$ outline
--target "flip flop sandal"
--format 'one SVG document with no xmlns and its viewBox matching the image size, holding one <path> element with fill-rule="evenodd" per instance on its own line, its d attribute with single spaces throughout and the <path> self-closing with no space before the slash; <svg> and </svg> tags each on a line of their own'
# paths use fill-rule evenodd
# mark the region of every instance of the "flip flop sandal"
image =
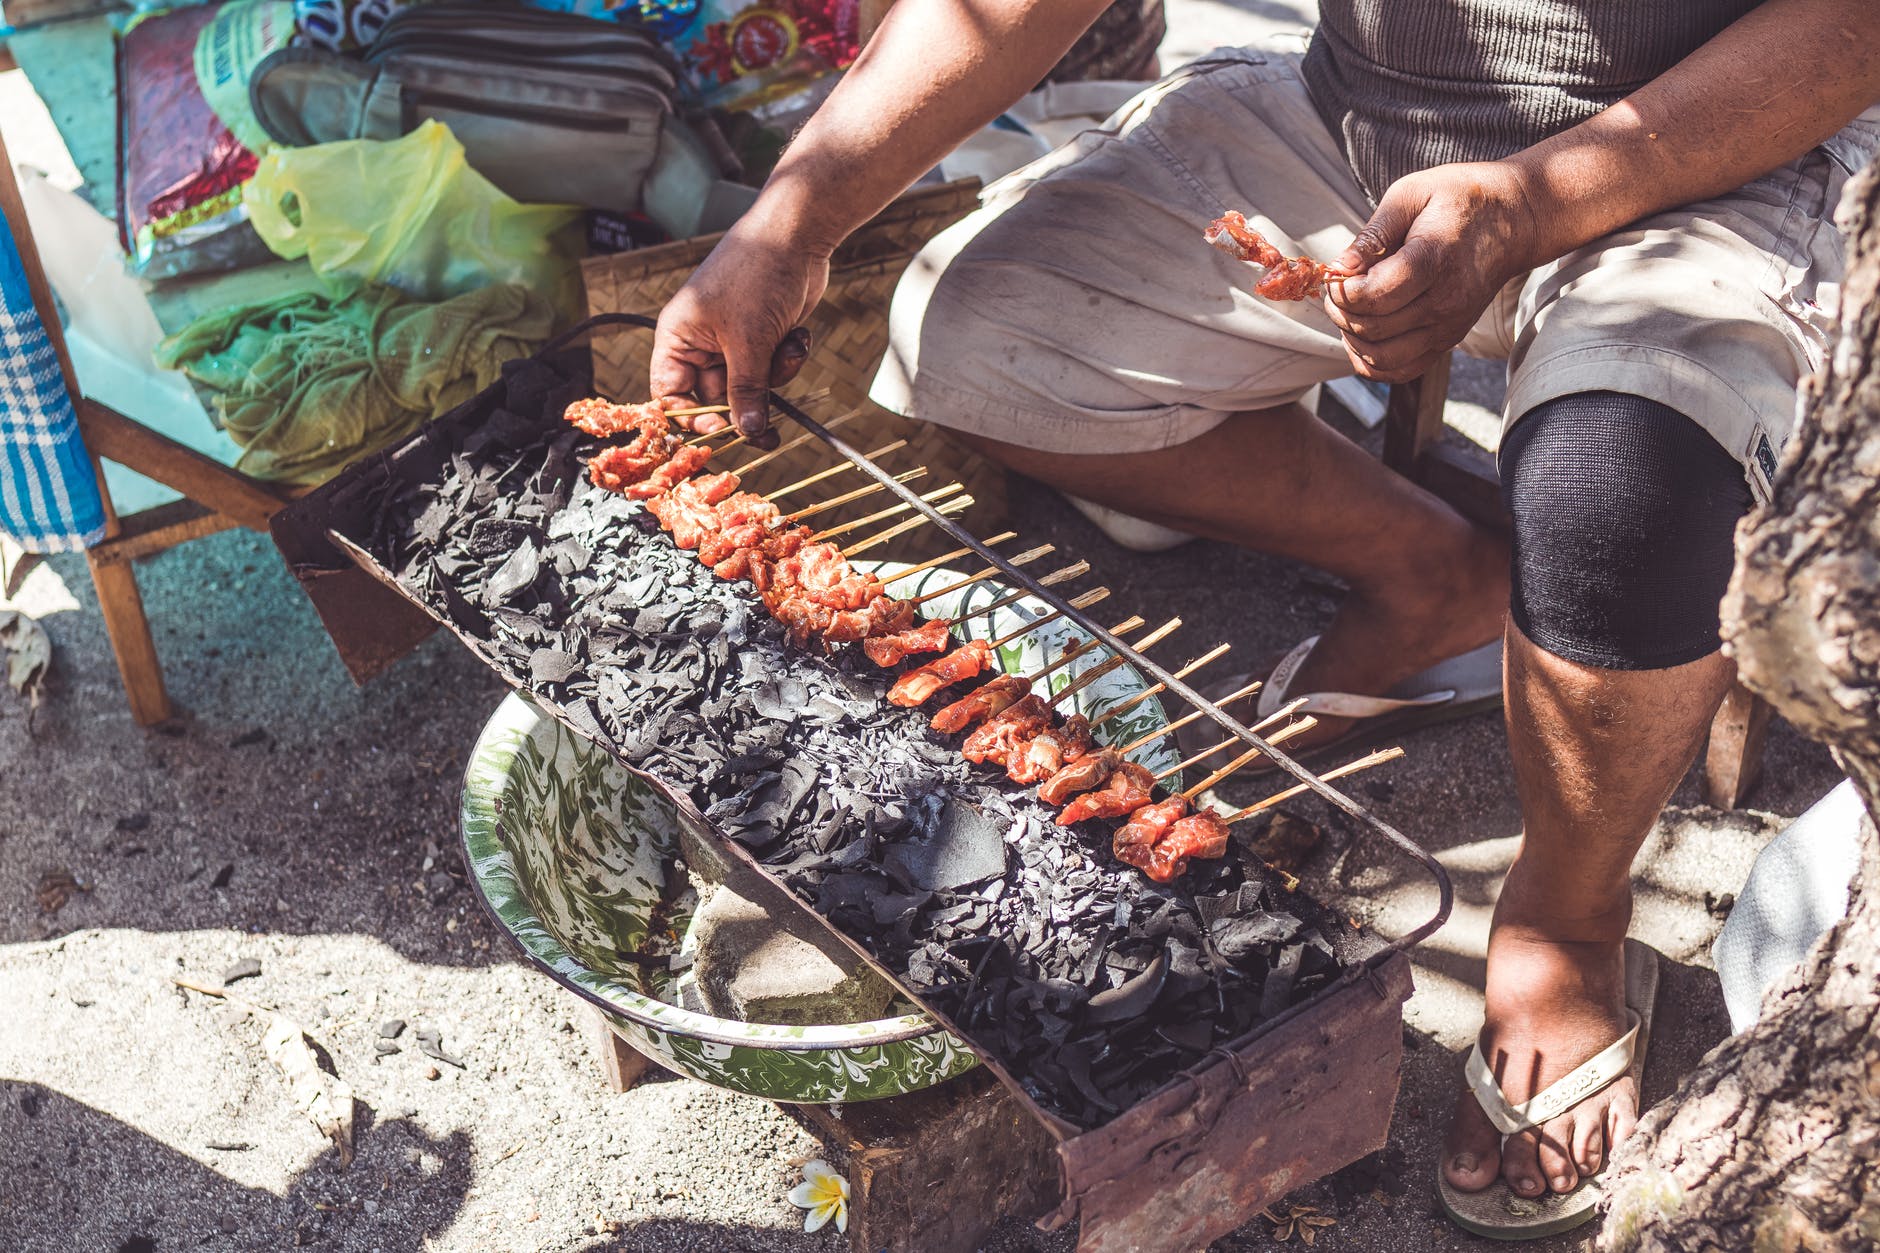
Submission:
<svg viewBox="0 0 1880 1253">
<path fill-rule="evenodd" d="M 1628 1032 L 1608 1048 L 1526 1102 L 1518 1105 L 1508 1102 L 1485 1062 L 1478 1042 L 1472 1051 L 1464 1071 L 1472 1092 L 1504 1139 L 1556 1118 L 1624 1076 L 1642 1077 L 1658 983 L 1658 954 L 1646 944 L 1627 939 L 1625 947 Z M 1466 1231 L 1491 1239 L 1509 1241 L 1536 1239 L 1574 1229 L 1593 1218 L 1603 1193 L 1596 1173 L 1567 1193 L 1548 1192 L 1534 1199 L 1517 1196 L 1500 1177 L 1479 1192 L 1462 1192 L 1449 1183 L 1437 1164 L 1438 1197 L 1448 1217 Z"/>
<path fill-rule="evenodd" d="M 1502 641 L 1496 640 L 1425 669 L 1377 697 L 1335 692 L 1305 693 L 1304 702 L 1293 714 L 1356 719 L 1356 724 L 1336 738 L 1291 754 L 1303 763 L 1373 745 L 1382 740 L 1500 706 L 1502 702 Z M 1271 716 L 1294 699 L 1289 687 L 1321 637 L 1313 636 L 1301 641 L 1278 663 L 1255 698 L 1247 697 L 1232 703 L 1241 710 L 1254 700 L 1251 716 L 1237 713 L 1250 727 Z M 1175 732 L 1184 760 L 1213 747 L 1223 736 L 1209 720 L 1199 719 Z M 1254 676 L 1240 673 L 1200 690 L 1209 700 L 1219 700 L 1247 686 Z M 1264 757 L 1241 770 L 1239 777 L 1250 778 L 1279 769 Z"/>
</svg>

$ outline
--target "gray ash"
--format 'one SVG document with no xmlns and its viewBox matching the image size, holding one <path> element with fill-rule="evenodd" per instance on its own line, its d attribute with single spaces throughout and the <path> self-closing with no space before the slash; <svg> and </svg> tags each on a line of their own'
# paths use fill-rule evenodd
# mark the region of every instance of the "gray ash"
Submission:
<svg viewBox="0 0 1880 1253">
<path fill-rule="evenodd" d="M 1110 823 L 1057 828 L 1054 811 L 995 771 L 966 763 L 955 743 L 928 730 L 925 713 L 885 703 L 890 678 L 851 648 L 828 657 L 790 648 L 748 586 L 726 583 L 670 543 L 638 504 L 591 486 L 580 473 L 592 443 L 553 419 L 575 394 L 551 369 L 531 363 L 508 374 L 508 408 L 449 439 L 439 473 L 423 482 L 397 482 L 381 499 L 371 549 L 388 570 L 533 695 L 633 767 L 684 793 L 713 822 L 1016 1076 L 1041 1105 L 1078 1126 L 1096 1126 L 1164 1084 L 1178 1070 L 1323 986 L 1341 967 L 1328 936 L 1344 934 L 1318 907 L 1278 887 L 1250 855 L 1197 864 L 1179 885 L 1159 886 L 1109 856 Z"/>
</svg>

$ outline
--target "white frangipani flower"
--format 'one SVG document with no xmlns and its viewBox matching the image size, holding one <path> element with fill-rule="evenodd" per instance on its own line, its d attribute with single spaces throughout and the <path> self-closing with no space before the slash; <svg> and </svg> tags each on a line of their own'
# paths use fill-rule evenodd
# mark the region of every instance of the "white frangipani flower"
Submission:
<svg viewBox="0 0 1880 1253">
<path fill-rule="evenodd" d="M 804 1180 L 789 1192 L 787 1199 L 792 1204 L 808 1211 L 804 1223 L 804 1230 L 811 1233 L 820 1230 L 833 1217 L 838 1231 L 846 1233 L 848 1200 L 850 1193 L 849 1183 L 844 1176 L 834 1170 L 827 1162 L 817 1159 L 804 1164 Z"/>
</svg>

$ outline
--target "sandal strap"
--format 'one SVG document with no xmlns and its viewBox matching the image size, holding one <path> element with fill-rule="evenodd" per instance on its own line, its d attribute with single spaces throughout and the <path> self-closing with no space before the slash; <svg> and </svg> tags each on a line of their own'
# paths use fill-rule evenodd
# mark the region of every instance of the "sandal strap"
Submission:
<svg viewBox="0 0 1880 1253">
<path fill-rule="evenodd" d="M 1414 698 L 1397 699 L 1336 692 L 1309 693 L 1295 713 L 1347 718 L 1367 718 L 1404 709 L 1443 704 L 1455 699 L 1457 692 L 1451 688 L 1427 693 Z M 1263 720 L 1271 716 L 1287 703 L 1290 685 L 1321 637 L 1314 635 L 1300 642 L 1276 665 L 1260 694 L 1256 708 L 1256 719 Z"/>
<path fill-rule="evenodd" d="M 1517 1105 L 1509 1102 L 1486 1063 L 1479 1042 L 1473 1047 L 1465 1067 L 1465 1078 L 1485 1114 L 1505 1137 L 1549 1122 L 1625 1075 L 1631 1066 L 1642 1021 L 1638 1012 L 1628 1009 L 1629 1030 L 1611 1045 L 1527 1101 Z"/>
</svg>

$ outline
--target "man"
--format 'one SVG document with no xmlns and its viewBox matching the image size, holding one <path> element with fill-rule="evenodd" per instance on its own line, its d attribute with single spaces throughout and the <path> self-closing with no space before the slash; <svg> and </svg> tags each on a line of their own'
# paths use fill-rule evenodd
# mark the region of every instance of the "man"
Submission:
<svg viewBox="0 0 1880 1253">
<path fill-rule="evenodd" d="M 1587 1215 L 1575 1189 L 1633 1128 L 1638 1106 L 1624 950 L 1631 859 L 1693 756 L 1733 673 L 1716 638 L 1735 520 L 1767 486 L 1792 416 L 1794 387 L 1822 354 L 1843 259 L 1831 216 L 1842 183 L 1878 149 L 1880 5 L 1854 0 L 1322 0 L 1322 24 L 1305 56 L 1225 49 L 1157 84 L 1105 126 L 990 189 L 983 209 L 930 245 L 903 280 L 876 398 L 895 410 L 952 427 L 1017 471 L 1128 513 L 1328 568 L 1351 587 L 1333 625 L 1288 660 L 1287 690 L 1381 695 L 1431 666 L 1503 637 L 1506 715 L 1526 838 L 1498 901 L 1489 948 L 1480 1081 L 1460 1096 L 1439 1173 L 1453 1215 L 1499 1235 Z M 1026 91 L 1101 7 L 1101 0 L 901 0 L 857 65 L 784 156 L 759 200 L 664 312 L 654 353 L 653 388 L 728 397 L 740 427 L 758 429 L 772 351 L 820 298 L 832 249 L 956 144 Z M 1501 475 L 1515 526 L 1511 547 L 1372 461 L 1294 403 L 1311 383 L 1351 371 L 1390 382 L 1414 377 L 1462 342 L 1511 359 Z M 1331 288 L 1322 305 L 1274 306 L 1249 294 L 1257 273 L 1198 244 L 1208 219 L 1238 207 L 1290 254 L 1309 252 L 1363 273 Z M 1519 1106 L 1570 1074 L 1572 1091 L 1504 1140 L 1484 1106 Z M 1525 1205 L 1470 1207 L 1504 1183 Z M 1501 1127 L 1521 1127 L 1520 1109 L 1496 1108 Z"/>
</svg>

